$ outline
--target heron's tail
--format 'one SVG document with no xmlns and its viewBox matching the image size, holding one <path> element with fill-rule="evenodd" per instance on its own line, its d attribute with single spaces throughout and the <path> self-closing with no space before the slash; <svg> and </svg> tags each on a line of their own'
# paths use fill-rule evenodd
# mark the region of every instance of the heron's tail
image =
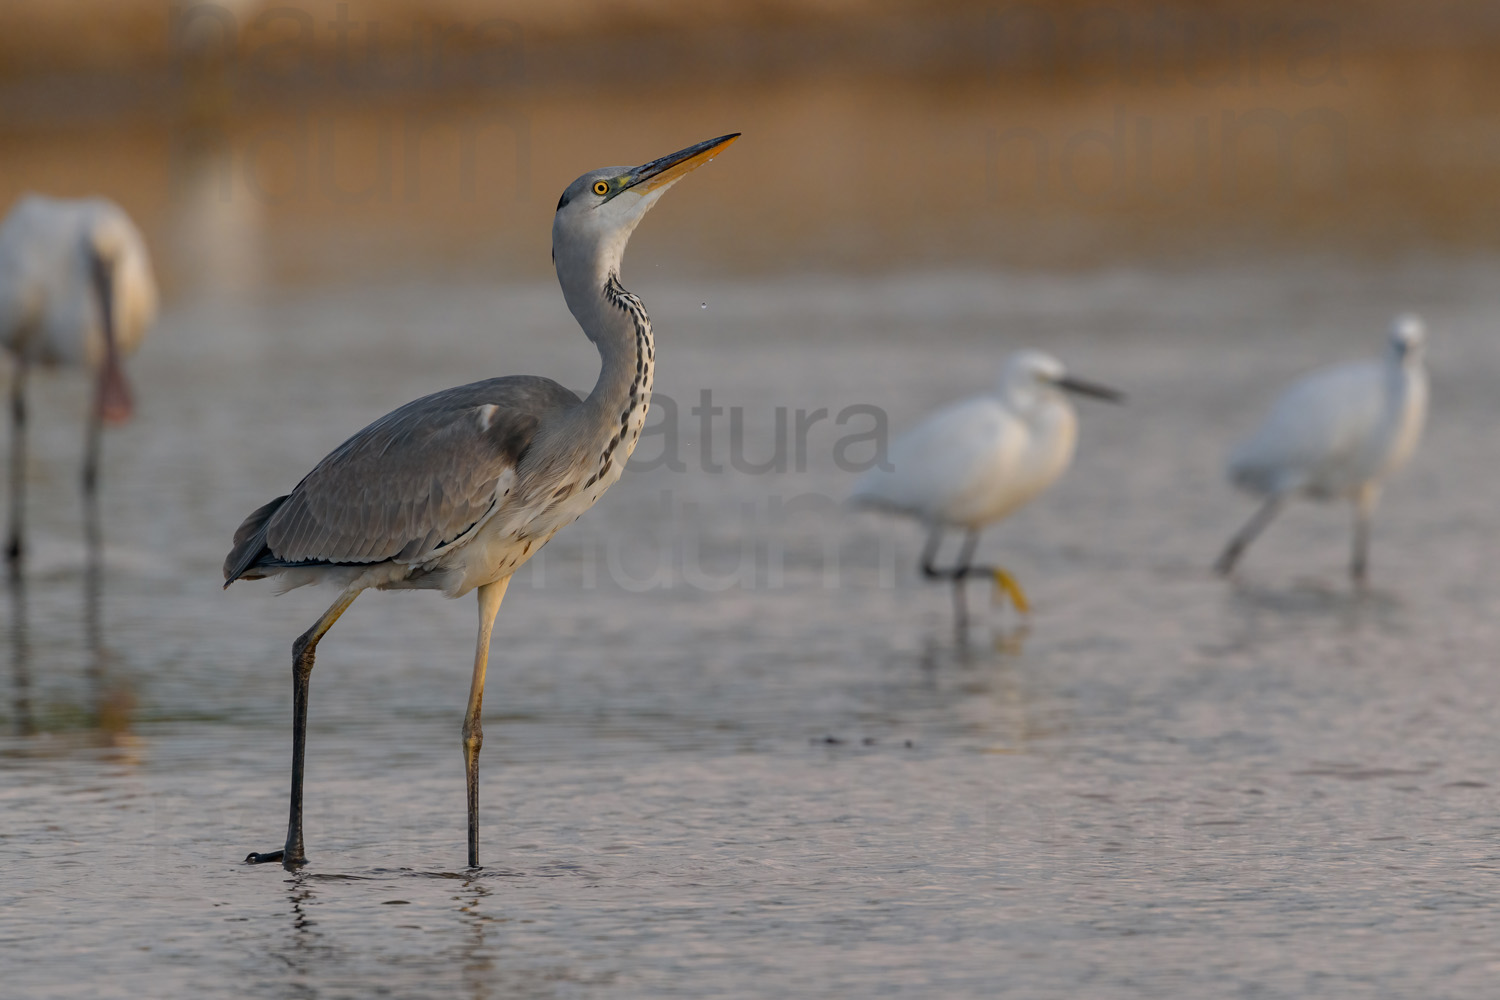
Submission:
<svg viewBox="0 0 1500 1000">
<path fill-rule="evenodd" d="M 267 550 L 265 538 L 268 522 L 287 499 L 289 494 L 277 498 L 257 509 L 244 520 L 235 533 L 233 546 L 224 563 L 225 588 L 245 574 L 258 563 Z"/>
</svg>

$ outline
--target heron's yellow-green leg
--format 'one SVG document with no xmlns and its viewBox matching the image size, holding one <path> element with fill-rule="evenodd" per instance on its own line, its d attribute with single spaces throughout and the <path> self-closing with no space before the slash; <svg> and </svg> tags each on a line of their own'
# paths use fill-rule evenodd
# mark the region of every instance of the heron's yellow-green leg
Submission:
<svg viewBox="0 0 1500 1000">
<path fill-rule="evenodd" d="M 481 717 L 484 683 L 494 621 L 508 586 L 509 577 L 478 587 L 479 627 L 469 699 L 462 731 L 462 739 L 466 770 L 468 821 L 468 863 L 471 868 L 478 868 L 478 760 L 483 740 Z"/>
</svg>

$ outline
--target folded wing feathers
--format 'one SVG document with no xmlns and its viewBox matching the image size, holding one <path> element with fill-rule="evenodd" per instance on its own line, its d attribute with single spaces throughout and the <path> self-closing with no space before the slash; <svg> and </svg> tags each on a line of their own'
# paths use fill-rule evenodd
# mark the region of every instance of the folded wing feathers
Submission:
<svg viewBox="0 0 1500 1000">
<path fill-rule="evenodd" d="M 579 403 L 578 396 L 549 379 L 511 376 L 475 383 L 424 397 L 394 411 L 354 435 L 322 460 L 289 495 L 257 509 L 240 527 L 225 566 L 226 579 L 232 580 L 258 564 L 307 562 L 370 563 L 396 558 L 414 561 L 461 536 L 493 508 L 495 483 L 504 472 L 520 465 L 544 416 Z"/>
</svg>

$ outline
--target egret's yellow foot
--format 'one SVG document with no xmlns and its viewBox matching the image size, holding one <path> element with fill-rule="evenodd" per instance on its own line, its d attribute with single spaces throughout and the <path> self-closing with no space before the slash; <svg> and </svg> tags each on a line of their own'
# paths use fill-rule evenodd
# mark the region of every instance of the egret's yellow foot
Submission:
<svg viewBox="0 0 1500 1000">
<path fill-rule="evenodd" d="M 1005 570 L 1000 568 L 994 568 L 994 577 L 997 598 L 1002 592 L 1009 597 L 1018 612 L 1023 615 L 1029 615 L 1030 609 L 1029 602 L 1022 588 L 1013 576 Z"/>
</svg>

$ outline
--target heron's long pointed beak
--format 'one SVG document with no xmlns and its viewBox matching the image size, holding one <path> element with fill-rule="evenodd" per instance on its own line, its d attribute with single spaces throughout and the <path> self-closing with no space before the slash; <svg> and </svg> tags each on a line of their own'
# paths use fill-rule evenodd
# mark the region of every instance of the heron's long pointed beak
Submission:
<svg viewBox="0 0 1500 1000">
<path fill-rule="evenodd" d="M 1117 404 L 1123 404 L 1126 399 L 1125 394 L 1116 389 L 1068 376 L 1057 379 L 1056 383 L 1060 388 L 1073 393 L 1091 397 Z"/>
<path fill-rule="evenodd" d="M 622 190 L 635 190 L 641 195 L 670 184 L 712 159 L 721 150 L 731 144 L 739 137 L 741 133 L 733 133 L 696 144 L 638 167 L 629 173 Z"/>
</svg>

